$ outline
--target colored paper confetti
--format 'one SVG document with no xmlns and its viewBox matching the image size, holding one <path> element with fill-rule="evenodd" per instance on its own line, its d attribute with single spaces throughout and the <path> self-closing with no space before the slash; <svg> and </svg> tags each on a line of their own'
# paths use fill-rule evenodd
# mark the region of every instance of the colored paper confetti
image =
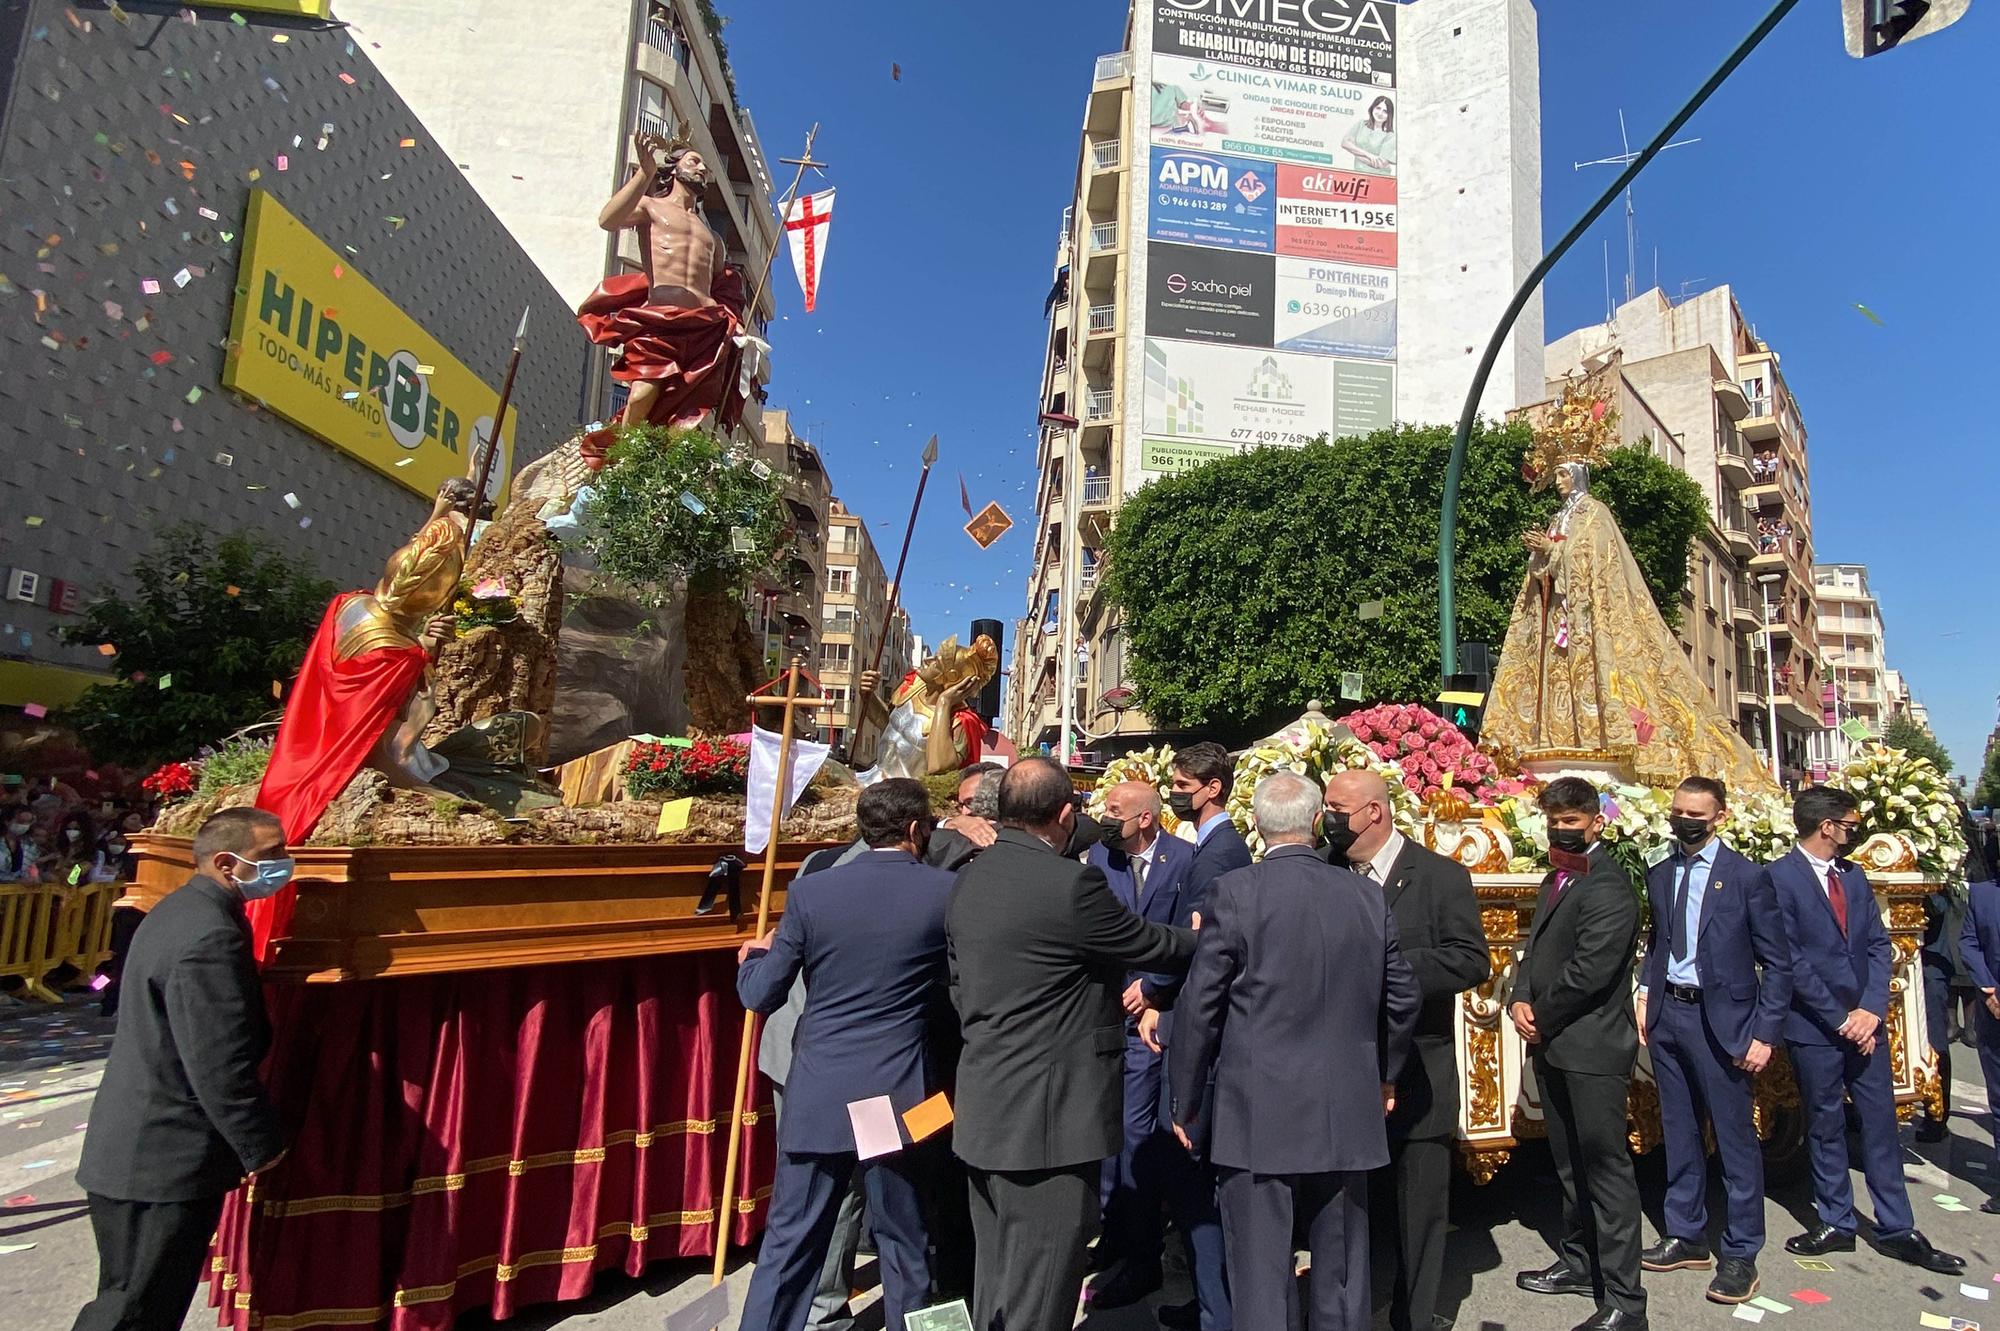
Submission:
<svg viewBox="0 0 2000 1331">
<path fill-rule="evenodd" d="M 406 149 L 416 146 L 416 139 L 407 137 L 400 140 L 399 146 Z"/>
<path fill-rule="evenodd" d="M 276 170 L 283 172 L 288 170 L 288 156 L 284 154 L 279 154 L 275 156 L 274 162 Z"/>
<path fill-rule="evenodd" d="M 172 687 L 173 675 L 169 672 L 158 677 L 157 684 L 157 688 L 161 690 L 166 690 Z"/>
<path fill-rule="evenodd" d="M 202 389 L 198 386 L 190 388 L 184 399 L 187 403 L 191 404 L 198 403 L 202 396 Z"/>
<path fill-rule="evenodd" d="M 1796 1303 L 1812 1306 L 1816 1306 L 1830 1302 L 1830 1297 L 1821 1292 L 1810 1288 L 1805 1288 L 1792 1291 L 1788 1296 Z"/>
<path fill-rule="evenodd" d="M 689 491 L 682 491 L 678 497 L 683 507 L 696 516 L 704 515 L 707 511 L 705 504 Z"/>
<path fill-rule="evenodd" d="M 107 657 L 115 656 L 117 652 L 116 644 L 108 643 L 103 643 L 98 645 L 97 649 L 100 655 Z"/>
<path fill-rule="evenodd" d="M 1794 1264 L 1802 1270 L 1818 1272 L 1831 1272 L 1836 1270 L 1831 1264 L 1819 1259 L 1795 1259 Z"/>
<path fill-rule="evenodd" d="M 33 528 L 41 526 L 44 522 L 44 517 L 37 515 L 29 515 L 24 520 L 26 526 Z"/>
<path fill-rule="evenodd" d="M 1883 320 L 1867 306 L 1857 302 L 1852 306 L 1878 327 L 1885 326 Z"/>
<path fill-rule="evenodd" d="M 299 509 L 302 505 L 295 493 L 287 492 L 282 497 L 287 506 L 295 510 Z"/>
<path fill-rule="evenodd" d="M 662 834 L 683 831 L 687 828 L 693 803 L 693 796 L 663 802 L 656 830 L 656 834 Z"/>
<path fill-rule="evenodd" d="M 35 719 L 44 719 L 47 715 L 47 709 L 45 705 L 37 703 L 28 703 L 23 705 L 22 710 L 28 717 Z"/>
<path fill-rule="evenodd" d="M 176 287 L 183 289 L 192 281 L 192 275 L 190 270 L 184 267 L 175 274 L 173 280 Z"/>
<path fill-rule="evenodd" d="M 158 294 L 162 288 L 156 279 L 149 278 L 141 280 L 140 287 L 144 294 Z"/>
<path fill-rule="evenodd" d="M 343 71 L 337 75 L 340 81 L 350 86 L 356 83 L 355 77 L 348 73 Z"/>
</svg>

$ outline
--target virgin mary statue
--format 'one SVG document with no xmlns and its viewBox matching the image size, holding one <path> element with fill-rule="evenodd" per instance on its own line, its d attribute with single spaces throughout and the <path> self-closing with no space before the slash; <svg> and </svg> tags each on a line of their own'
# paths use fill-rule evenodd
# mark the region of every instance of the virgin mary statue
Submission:
<svg viewBox="0 0 2000 1331">
<path fill-rule="evenodd" d="M 1602 459 L 1610 425 L 1603 402 L 1584 402 L 1573 385 L 1529 457 L 1530 472 L 1543 484 L 1552 476 L 1563 501 L 1545 528 L 1524 534 L 1530 557 L 1488 699 L 1481 740 L 1529 770 L 1589 767 L 1618 772 L 1651 786 L 1671 787 L 1690 774 L 1722 778 L 1732 790 L 1775 791 L 1768 770 L 1716 708 L 1661 615 L 1611 511 L 1590 493 L 1590 461 Z"/>
</svg>

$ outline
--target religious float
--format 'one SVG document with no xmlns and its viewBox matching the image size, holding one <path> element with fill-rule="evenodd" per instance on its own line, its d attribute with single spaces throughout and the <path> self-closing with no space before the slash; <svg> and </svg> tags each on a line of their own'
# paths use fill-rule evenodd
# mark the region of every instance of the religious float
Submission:
<svg viewBox="0 0 2000 1331">
<path fill-rule="evenodd" d="M 819 690 L 801 661 L 773 670 L 743 624 L 741 587 L 801 540 L 767 466 L 735 429 L 762 344 L 742 329 L 743 288 L 698 210 L 707 169 L 685 139 L 642 134 L 639 169 L 606 207 L 607 225 L 648 225 L 659 282 L 609 278 L 579 314 L 592 339 L 623 352 L 612 375 L 634 388 L 621 421 L 590 426 L 510 479 L 492 474 L 493 447 L 479 446 L 372 588 L 343 593 L 327 609 L 273 736 L 235 735 L 199 762 L 168 765 L 150 784 L 181 796 L 138 843 L 140 899 L 148 905 L 189 878 L 192 832 L 215 810 L 254 803 L 282 819 L 298 867 L 294 884 L 250 910 L 275 1035 L 265 1077 L 292 1142 L 287 1158 L 229 1198 L 211 1254 L 209 1298 L 224 1326 L 280 1331 L 337 1326 L 442 1331 L 474 1307 L 504 1318 L 533 1303 L 582 1297 L 602 1270 L 635 1274 L 657 1259 L 712 1254 L 718 1283 L 727 1249 L 761 1230 L 775 1154 L 769 1090 L 754 1073 L 755 1024 L 735 998 L 736 949 L 782 910 L 785 885 L 811 850 L 851 841 L 860 780 L 810 737 Z M 686 736 L 571 727 L 600 741 L 552 762 L 551 729 L 579 672 L 565 645 L 565 596 L 581 575 L 592 591 L 628 598 L 635 642 L 663 619 L 685 655 Z M 978 747 L 977 724 L 952 715 L 998 664 L 992 642 L 946 643 L 872 713 L 886 765 L 915 775 L 950 770 Z M 657 656 L 595 688 L 672 688 Z M 494 421 L 503 421 L 521 345 L 519 333 Z"/>
<path fill-rule="evenodd" d="M 1486 983 L 1462 995 L 1455 1020 L 1460 1077 L 1457 1137 L 1467 1169 L 1481 1184 L 1490 1180 L 1521 1139 L 1544 1135 L 1531 1062 L 1505 1011 L 1547 864 L 1546 824 L 1532 798 L 1535 785 L 1557 775 L 1582 775 L 1600 789 L 1609 847 L 1641 883 L 1645 868 L 1671 851 L 1668 811 L 1673 787 L 1688 773 L 1720 777 L 1731 792 L 1723 839 L 1754 862 L 1774 861 L 1794 844 L 1790 800 L 1734 729 L 1716 711 L 1654 603 L 1610 510 L 1589 494 L 1590 470 L 1614 443 L 1615 417 L 1584 383 L 1571 382 L 1538 421 L 1524 470 L 1538 488 L 1553 481 L 1564 498 L 1546 527 L 1525 534 L 1529 564 L 1486 703 L 1481 749 L 1430 708 L 1388 703 L 1332 719 L 1313 701 L 1303 717 L 1239 755 L 1229 809 L 1256 852 L 1260 850 L 1248 817 L 1256 781 L 1280 767 L 1323 779 L 1332 771 L 1372 766 L 1385 777 L 1401 832 L 1465 865 L 1472 874 L 1494 973 Z M 1941 1117 L 1943 1090 L 1928 1041 L 1919 955 L 1927 896 L 1962 888 L 1958 812 L 1945 776 L 1926 760 L 1870 745 L 1828 780 L 1857 796 L 1867 837 L 1852 853 L 1874 884 L 1895 952 L 1886 1033 L 1900 1113 L 1907 1119 L 1921 1103 Z M 1803 1146 L 1803 1123 L 1797 1087 L 1782 1048 L 1755 1084 L 1756 1121 L 1768 1154 L 1787 1160 Z M 1660 1143 L 1659 1107 L 1646 1050 L 1642 1049 L 1629 1104 L 1631 1146 L 1642 1154 Z M 1110 763 L 1097 789 L 1136 778 L 1169 787 L 1172 750 L 1150 749 Z"/>
</svg>

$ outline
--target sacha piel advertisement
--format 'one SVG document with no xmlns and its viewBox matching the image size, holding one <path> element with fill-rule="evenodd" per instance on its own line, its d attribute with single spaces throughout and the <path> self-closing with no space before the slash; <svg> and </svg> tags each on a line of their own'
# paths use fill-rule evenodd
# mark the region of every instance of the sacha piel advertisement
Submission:
<svg viewBox="0 0 2000 1331">
<path fill-rule="evenodd" d="M 1269 256 L 1186 245 L 1154 243 L 1148 247 L 1148 293 L 1146 327 L 1150 335 L 1269 348 L 1272 344 L 1274 303 L 1273 261 Z"/>
<path fill-rule="evenodd" d="M 1153 15 L 1153 50 L 1164 54 L 1252 66 L 1294 74 L 1388 87 L 1395 83 L 1395 0 L 1155 0 Z"/>
</svg>

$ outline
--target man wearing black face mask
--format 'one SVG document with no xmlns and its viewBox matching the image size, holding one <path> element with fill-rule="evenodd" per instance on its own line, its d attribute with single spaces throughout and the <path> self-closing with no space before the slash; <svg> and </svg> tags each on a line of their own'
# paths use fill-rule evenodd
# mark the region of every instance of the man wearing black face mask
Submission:
<svg viewBox="0 0 2000 1331">
<path fill-rule="evenodd" d="M 1853 1250 L 1858 1222 L 1853 1206 L 1844 1103 L 1851 1098 L 1862 1144 L 1861 1166 L 1874 1204 L 1875 1247 L 1888 1255 L 1939 1274 L 1956 1275 L 1964 1270 L 1964 1259 L 1935 1249 L 1915 1227 L 1904 1177 L 1884 1020 L 1888 1011 L 1892 947 L 1866 874 L 1844 854 L 1860 840 L 1862 821 L 1856 800 L 1844 791 L 1816 785 L 1798 794 L 1793 809 L 1798 845 L 1768 870 L 1783 911 L 1791 957 L 1792 997 L 1784 1032 L 1804 1108 L 1818 1224 L 1786 1241 L 1787 1252 L 1806 1257 Z"/>
<path fill-rule="evenodd" d="M 1564 1229 L 1557 1260 L 1546 1269 L 1516 1273 L 1517 1286 L 1534 1293 L 1591 1296 L 1599 1307 L 1576 1331 L 1647 1331 L 1646 1297 L 1640 1283 L 1640 1199 L 1626 1137 L 1627 1090 L 1638 1047 L 1629 983 L 1641 914 L 1632 879 L 1599 842 L 1605 822 L 1596 788 L 1580 777 L 1558 777 L 1543 787 L 1536 803 L 1548 822 L 1550 873 L 1544 880 L 1512 996 L 1509 1016 L 1528 1047 L 1563 1195 Z"/>
<path fill-rule="evenodd" d="M 215 814 L 198 829 L 193 845 L 197 874 L 153 908 L 136 934 L 124 971 L 125 996 L 109 1061 L 94 1102 L 76 1179 L 87 1195 L 101 1267 L 97 1296 L 79 1312 L 73 1331 L 179 1327 L 194 1293 L 224 1197 L 248 1175 L 261 1175 L 284 1156 L 281 1125 L 258 1077 L 270 1035 L 242 902 L 249 897 L 267 897 L 289 880 L 292 868 L 278 819 L 258 809 L 234 808 Z"/>
<path fill-rule="evenodd" d="M 1092 1285 L 1091 1306 L 1107 1308 L 1131 1304 L 1159 1287 L 1161 1278 L 1163 1170 L 1172 1166 L 1162 1158 L 1181 1149 L 1158 1114 L 1162 1056 L 1137 1036 L 1137 1020 L 1152 1004 L 1152 994 L 1172 980 L 1170 976 L 1129 972 L 1121 1001 L 1127 1015 L 1123 1068 L 1124 1142 L 1118 1155 L 1106 1159 L 1102 1190 L 1104 1233 L 1098 1251 L 1112 1269 Z M 1161 924 L 1176 923 L 1181 895 L 1195 856 L 1192 844 L 1160 833 L 1161 794 L 1149 781 L 1129 781 L 1114 787 L 1106 794 L 1098 844 L 1090 849 L 1084 862 L 1103 871 L 1114 897 L 1141 918 Z"/>
<path fill-rule="evenodd" d="M 1448 1204 L 1458 1104 L 1453 1010 L 1463 992 L 1489 979 L 1491 965 L 1471 877 L 1465 867 L 1408 840 L 1394 828 L 1385 779 L 1370 770 L 1334 773 L 1327 782 L 1322 821 L 1323 854 L 1329 863 L 1359 873 L 1381 891 L 1396 928 L 1400 951 L 1413 973 L 1422 1001 L 1415 1030 L 1414 1049 L 1396 1083 L 1396 1104 L 1387 1121 L 1391 1164 L 1371 1174 L 1370 1215 L 1394 1236 L 1395 1282 L 1390 1301 L 1390 1331 L 1431 1331 L 1446 1320 L 1437 1313 L 1448 1229 Z"/>
<path fill-rule="evenodd" d="M 1073 1319 L 1085 1261 L 1085 1240 L 1098 1215 L 1102 1161 L 1118 1153 L 1123 1136 L 1120 1108 L 1126 1025 L 1119 996 L 1129 971 L 1184 971 L 1194 948 L 1194 932 L 1141 919 L 1112 896 L 1101 870 L 1063 858 L 1076 819 L 1069 773 L 1050 759 L 1030 758 L 1009 769 L 1001 784 L 1001 830 L 996 844 L 958 873 L 947 917 L 953 996 L 964 1034 L 954 1129 L 956 1152 L 968 1167 L 976 1254 L 974 1326 L 1012 1331 L 1067 1331 Z"/>
<path fill-rule="evenodd" d="M 1725 786 L 1713 778 L 1690 775 L 1673 794 L 1670 819 L 1676 850 L 1647 874 L 1652 922 L 1638 999 L 1639 1040 L 1651 1048 L 1651 1066 L 1658 1089 L 1668 1174 L 1662 1241 L 1641 1254 L 1643 1267 L 1654 1272 L 1718 1268 L 1706 1296 L 1719 1304 L 1747 1303 L 1760 1288 L 1755 1263 L 1764 1240 L 1764 1193 L 1761 1149 L 1754 1126 L 1752 1078 L 1765 1067 L 1780 1036 L 1793 985 L 1783 922 L 1769 873 L 1721 843 L 1715 833 L 1727 816 Z M 1727 1216 L 1717 1260 L 1707 1245 L 1707 1155 L 1702 1134 L 1704 1114 L 1713 1130 L 1727 1195 Z"/>
</svg>

